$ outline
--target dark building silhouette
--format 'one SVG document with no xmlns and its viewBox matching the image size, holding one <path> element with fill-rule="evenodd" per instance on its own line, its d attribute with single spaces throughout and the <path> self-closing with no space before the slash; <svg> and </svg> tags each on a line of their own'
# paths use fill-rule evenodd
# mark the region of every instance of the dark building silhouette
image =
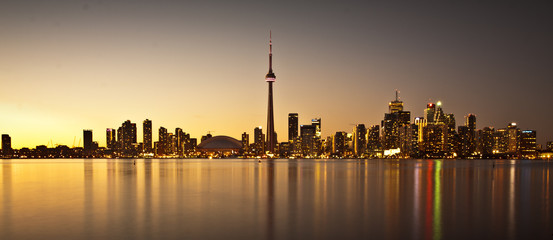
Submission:
<svg viewBox="0 0 553 240">
<path fill-rule="evenodd" d="M 90 153 L 93 149 L 93 135 L 92 130 L 83 130 L 83 143 L 84 151 L 88 153 Z"/>
<path fill-rule="evenodd" d="M 360 157 L 365 153 L 366 145 L 366 128 L 364 124 L 358 124 L 353 130 L 353 152 L 355 156 Z"/>
<path fill-rule="evenodd" d="M 333 137 L 332 140 L 332 154 L 338 157 L 343 157 L 345 154 L 347 150 L 347 145 L 346 141 L 347 137 L 347 133 L 345 132 L 336 132 Z"/>
<path fill-rule="evenodd" d="M 148 119 L 147 119 L 143 121 L 143 145 L 144 143 L 143 151 L 146 153 L 152 153 L 152 121 Z"/>
<path fill-rule="evenodd" d="M 174 137 L 175 139 L 175 147 L 176 152 L 178 155 L 182 155 L 184 151 L 185 138 L 185 134 L 181 128 L 176 128 Z"/>
<path fill-rule="evenodd" d="M 241 141 L 243 149 L 242 149 L 244 153 L 247 153 L 249 150 L 249 134 L 248 134 L 245 132 L 244 132 L 241 137 Z"/>
<path fill-rule="evenodd" d="M 482 157 L 486 157 L 485 158 L 489 157 L 493 154 L 494 138 L 494 134 L 495 132 L 493 127 L 484 127 L 478 137 L 478 144 L 480 147 L 479 152 L 481 153 Z"/>
<path fill-rule="evenodd" d="M 7 134 L 2 134 L 2 152 L 4 155 L 5 156 L 9 156 L 11 155 L 13 151 L 11 145 L 11 137 Z"/>
<path fill-rule="evenodd" d="M 288 118 L 288 141 L 292 143 L 293 142 L 297 140 L 298 136 L 298 113 L 289 113 Z"/>
<path fill-rule="evenodd" d="M 476 134 L 475 136 L 476 128 L 476 117 L 474 114 L 470 114 L 466 116 L 465 126 L 466 125 L 468 129 L 469 139 L 468 144 L 470 153 L 473 154 L 476 150 L 476 138 L 475 140 Z"/>
</svg>

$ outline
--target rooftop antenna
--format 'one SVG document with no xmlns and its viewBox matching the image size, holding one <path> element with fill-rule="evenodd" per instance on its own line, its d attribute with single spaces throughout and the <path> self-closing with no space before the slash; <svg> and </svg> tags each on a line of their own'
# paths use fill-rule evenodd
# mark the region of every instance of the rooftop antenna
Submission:
<svg viewBox="0 0 553 240">
<path fill-rule="evenodd" d="M 396 99 L 396 101 L 399 101 L 399 95 L 398 97 L 399 92 L 398 89 L 395 89 Z"/>
</svg>

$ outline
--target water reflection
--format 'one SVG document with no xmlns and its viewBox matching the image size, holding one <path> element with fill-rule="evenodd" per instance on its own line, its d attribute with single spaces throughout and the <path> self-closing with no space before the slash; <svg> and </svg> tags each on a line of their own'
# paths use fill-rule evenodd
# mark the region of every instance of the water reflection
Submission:
<svg viewBox="0 0 553 240">
<path fill-rule="evenodd" d="M 553 233 L 553 213 L 551 207 L 550 163 L 546 161 L 424 160 L 267 160 L 259 162 L 251 160 L 164 160 L 150 159 L 140 160 L 96 160 L 1 160 L 1 195 L 2 210 L 0 239 L 40 238 L 133 239 L 222 239 L 359 239 L 363 238 L 388 239 L 470 239 L 474 238 L 519 239 L 550 239 Z"/>
</svg>

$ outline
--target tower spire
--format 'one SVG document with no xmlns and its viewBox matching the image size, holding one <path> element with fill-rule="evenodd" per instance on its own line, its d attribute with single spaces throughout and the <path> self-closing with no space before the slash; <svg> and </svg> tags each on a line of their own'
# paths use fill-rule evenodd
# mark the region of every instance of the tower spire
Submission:
<svg viewBox="0 0 553 240">
<path fill-rule="evenodd" d="M 272 31 L 270 31 L 270 38 L 269 45 L 270 49 L 269 54 L 269 71 L 266 76 L 265 78 L 267 82 L 272 81 L 270 82 L 274 82 L 276 78 L 276 76 L 273 72 L 272 65 Z"/>
</svg>

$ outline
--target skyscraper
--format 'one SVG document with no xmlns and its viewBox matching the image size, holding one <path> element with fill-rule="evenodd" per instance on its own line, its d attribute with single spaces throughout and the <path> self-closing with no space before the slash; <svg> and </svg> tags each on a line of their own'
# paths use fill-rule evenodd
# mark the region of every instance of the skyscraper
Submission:
<svg viewBox="0 0 553 240">
<path fill-rule="evenodd" d="M 93 150 L 93 141 L 92 130 L 83 130 L 83 136 L 84 150 L 85 152 L 89 152 Z"/>
<path fill-rule="evenodd" d="M 375 157 L 377 154 L 380 148 L 380 126 L 378 125 L 372 125 L 374 126 L 370 126 L 367 130 L 367 150 L 370 157 Z"/>
<path fill-rule="evenodd" d="M 520 147 L 519 147 L 521 155 L 525 158 L 535 158 L 537 154 L 536 135 L 536 131 L 534 130 L 522 130 L 520 134 Z"/>
<path fill-rule="evenodd" d="M 384 119 L 381 123 L 383 130 L 383 149 L 394 149 L 399 148 L 400 143 L 399 140 L 399 128 L 406 124 L 410 124 L 410 111 L 403 111 L 403 102 L 399 101 L 398 96 L 396 90 L 396 99 L 389 103 L 389 111 L 391 112 L 385 114 Z"/>
<path fill-rule="evenodd" d="M 270 153 L 274 153 L 275 146 L 276 144 L 276 140 L 274 134 L 274 126 L 273 103 L 273 90 L 272 85 L 276 78 L 276 76 L 273 72 L 272 67 L 272 35 L 270 32 L 270 39 L 269 46 L 270 44 L 269 61 L 269 71 L 266 75 L 265 79 L 269 86 L 268 99 L 268 103 L 267 126 L 267 151 Z"/>
<path fill-rule="evenodd" d="M 254 128 L 254 145 L 255 149 L 253 149 L 253 151 L 256 155 L 260 155 L 264 153 L 265 151 L 265 144 L 264 135 L 262 131 L 262 127 L 261 126 Z"/>
<path fill-rule="evenodd" d="M 148 119 L 145 119 L 143 123 L 143 136 L 144 152 L 147 153 L 152 153 L 152 121 Z"/>
<path fill-rule="evenodd" d="M 247 153 L 249 150 L 249 133 L 248 135 L 245 131 L 242 135 L 241 140 L 244 153 Z"/>
<path fill-rule="evenodd" d="M 11 141 L 11 137 L 7 134 L 2 134 L 2 151 L 5 157 L 11 155 L 12 153 Z"/>
<path fill-rule="evenodd" d="M 332 139 L 333 140 L 332 149 L 332 153 L 339 157 L 343 157 L 345 152 L 346 152 L 346 143 L 347 133 L 343 132 L 336 132 Z"/>
<path fill-rule="evenodd" d="M 316 155 L 316 126 L 312 125 L 301 125 L 300 127 L 301 143 L 302 152 L 304 156 L 308 156 L 313 157 Z"/>
<path fill-rule="evenodd" d="M 126 154 L 130 154 L 133 149 L 133 143 L 136 143 L 136 124 L 130 122 L 132 121 L 128 120 L 123 123 L 121 129 L 120 127 L 121 133 L 121 135 L 118 134 L 119 139 L 117 140 L 121 142 L 121 148 Z"/>
<path fill-rule="evenodd" d="M 293 142 L 297 139 L 298 135 L 298 113 L 289 113 L 288 118 L 288 140 L 289 142 Z"/>
<path fill-rule="evenodd" d="M 513 122 L 508 125 L 507 130 L 508 138 L 507 143 L 508 147 L 507 152 L 513 154 L 517 153 L 519 149 L 519 140 L 520 130 L 517 126 L 517 124 Z"/>
<path fill-rule="evenodd" d="M 111 128 L 107 128 L 106 131 L 106 148 L 109 149 L 115 149 L 116 147 L 116 130 Z"/>
<path fill-rule="evenodd" d="M 315 118 L 313 119 L 312 120 L 312 125 L 315 126 L 316 132 L 316 137 L 320 139 L 321 137 L 321 118 Z"/>
<path fill-rule="evenodd" d="M 166 153 L 169 143 L 169 136 L 166 128 L 162 127 L 159 128 L 158 139 L 158 145 L 157 154 L 159 155 L 163 155 L 167 153 L 167 151 Z"/>
<path fill-rule="evenodd" d="M 466 125 L 468 129 L 469 139 L 469 150 L 471 154 L 475 152 L 476 148 L 475 134 L 476 130 L 476 116 L 473 114 L 468 114 L 470 115 L 466 116 Z"/>
<path fill-rule="evenodd" d="M 390 102 L 389 105 L 389 113 L 393 113 L 401 111 L 403 111 L 403 102 L 399 100 L 399 92 L 400 91 L 396 90 L 396 96 L 395 100 Z"/>
<path fill-rule="evenodd" d="M 435 104 L 431 103 L 429 103 L 428 102 L 427 107 L 424 111 L 424 117 L 426 120 L 428 124 L 430 124 L 434 122 L 435 118 L 436 108 Z"/>
<path fill-rule="evenodd" d="M 355 128 L 354 126 L 353 133 L 353 149 L 354 153 L 357 157 L 361 157 L 364 153 L 367 145 L 366 138 L 367 133 L 366 128 L 364 124 L 357 124 Z"/>
</svg>

